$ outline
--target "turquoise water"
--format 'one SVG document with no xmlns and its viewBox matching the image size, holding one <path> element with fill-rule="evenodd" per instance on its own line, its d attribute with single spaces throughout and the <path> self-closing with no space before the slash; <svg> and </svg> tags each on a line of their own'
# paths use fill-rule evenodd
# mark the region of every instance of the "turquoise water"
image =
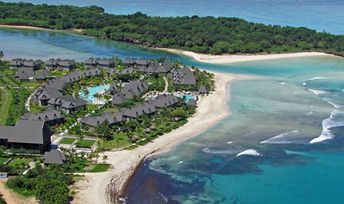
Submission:
<svg viewBox="0 0 344 204">
<path fill-rule="evenodd" d="M 105 91 L 109 89 L 110 85 L 98 85 L 100 86 L 88 87 L 87 86 L 88 94 L 89 95 L 85 95 L 85 92 L 82 91 L 79 93 L 80 97 L 92 103 L 95 103 L 99 100 L 94 96 L 97 92 L 98 93 Z"/>
<path fill-rule="evenodd" d="M 126 44 L 94 39 L 75 35 L 37 31 L 24 31 L 13 29 L 0 29 L 0 47 L 4 50 L 7 57 L 29 56 L 34 58 L 63 56 L 84 59 L 89 56 L 104 56 L 109 57 L 117 54 L 122 58 L 135 56 L 150 57 L 165 57 L 210 70 L 232 73 L 247 74 L 257 76 L 257 80 L 237 81 L 231 85 L 231 115 L 206 132 L 180 145 L 167 154 L 146 161 L 128 188 L 128 199 L 129 203 L 199 203 L 291 203 L 304 203 L 308 201 L 312 203 L 343 203 L 344 199 L 340 196 L 341 183 L 344 178 L 341 170 L 344 154 L 343 150 L 344 102 L 344 59 L 337 57 L 313 57 L 240 63 L 228 65 L 216 65 L 200 63 L 188 58 L 162 52 L 158 52 Z M 237 156 L 237 154 L 249 149 L 256 149 L 262 156 Z M 323 134 L 319 139 L 329 139 L 319 143 L 309 143 Z"/>
<path fill-rule="evenodd" d="M 295 26 L 306 26 L 320 31 L 324 30 L 331 33 L 344 34 L 344 25 L 342 21 L 344 18 L 344 1 L 340 0 L 304 0 L 300 1 L 294 0 L 198 0 L 196 4 L 194 0 L 127 0 L 123 1 L 115 0 L 99 0 L 95 1 L 87 0 L 61 0 L 57 1 L 45 0 L 4 0 L 7 2 L 20 2 L 18 1 L 37 3 L 60 4 L 70 4 L 82 6 L 95 5 L 101 6 L 108 12 L 118 14 L 128 14 L 140 11 L 147 14 L 157 16 L 189 16 L 193 15 L 206 16 L 216 16 L 239 17 L 250 21 L 271 24 Z"/>
<path fill-rule="evenodd" d="M 185 102 L 186 102 L 190 100 L 194 100 L 196 98 L 192 95 L 184 95 L 183 98 Z"/>
<path fill-rule="evenodd" d="M 128 203 L 162 203 L 166 202 L 189 203 L 303 203 L 307 201 L 313 203 L 344 203 L 344 198 L 339 187 L 343 176 L 341 168 L 344 156 L 343 151 L 344 109 L 342 105 L 344 101 L 344 60 L 340 58 L 296 58 L 288 60 L 288 64 L 283 60 L 243 63 L 230 66 L 228 70 L 236 69 L 236 72 L 246 73 L 250 70 L 263 78 L 258 80 L 238 81 L 231 85 L 232 93 L 230 104 L 232 115 L 211 129 L 179 146 L 167 154 L 156 158 L 147 160 L 133 180 L 128 190 Z M 264 156 L 236 156 L 247 149 L 254 149 Z M 322 134 L 335 137 L 320 143 L 310 143 L 314 138 L 318 138 Z M 308 89 L 317 90 L 322 93 L 318 95 Z M 328 98 L 332 99 L 332 104 L 328 102 Z"/>
</svg>

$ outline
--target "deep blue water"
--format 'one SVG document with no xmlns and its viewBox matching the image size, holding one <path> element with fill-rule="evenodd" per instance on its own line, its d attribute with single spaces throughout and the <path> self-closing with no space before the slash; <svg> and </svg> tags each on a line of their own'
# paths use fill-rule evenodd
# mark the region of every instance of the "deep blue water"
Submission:
<svg viewBox="0 0 344 204">
<path fill-rule="evenodd" d="M 166 57 L 209 70 L 224 72 L 255 75 L 260 78 L 254 80 L 234 82 L 231 86 L 232 97 L 229 103 L 232 115 L 204 133 L 180 145 L 167 154 L 147 160 L 134 178 L 128 189 L 128 203 L 135 203 L 279 203 L 343 203 L 341 184 L 344 180 L 343 170 L 344 153 L 343 149 L 344 103 L 344 59 L 337 57 L 314 57 L 239 63 L 228 65 L 218 65 L 199 63 L 189 58 L 142 48 L 137 46 L 57 32 L 34 31 L 10 29 L 0 29 L 0 47 L 8 58 L 17 57 L 47 58 L 54 57 L 66 57 L 81 60 L 91 56 L 110 57 L 116 55 L 122 58 L 129 57 Z M 249 149 L 256 149 L 262 156 L 237 156 L 237 154 Z M 315 139 L 329 139 L 319 143 L 310 143 Z"/>
<path fill-rule="evenodd" d="M 270 24 L 310 27 L 319 31 L 325 31 L 338 34 L 344 34 L 344 25 L 342 20 L 344 19 L 344 0 L 252 0 L 164 0 L 127 0 L 123 1 L 117 0 L 99 0 L 95 1 L 87 0 L 61 0 L 57 1 L 45 0 L 4 0 L 7 2 L 26 2 L 56 4 L 71 4 L 80 6 L 97 5 L 105 8 L 107 12 L 118 14 L 130 14 L 139 11 L 150 15 L 159 16 L 189 16 L 193 15 L 206 16 L 215 16 L 238 17 L 243 18 L 249 21 Z"/>
</svg>

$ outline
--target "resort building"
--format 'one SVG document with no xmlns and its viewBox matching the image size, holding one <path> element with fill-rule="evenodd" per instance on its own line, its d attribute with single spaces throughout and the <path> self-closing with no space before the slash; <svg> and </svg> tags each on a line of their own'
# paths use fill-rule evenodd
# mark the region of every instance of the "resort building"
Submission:
<svg viewBox="0 0 344 204">
<path fill-rule="evenodd" d="M 176 69 L 172 70 L 172 75 L 174 83 L 174 84 L 185 85 L 195 85 L 196 83 L 196 79 L 192 70 L 190 69 L 192 68 L 182 68 L 180 69 Z"/>
<path fill-rule="evenodd" d="M 14 77 L 22 81 L 37 80 L 46 80 L 49 76 L 49 71 L 45 70 L 39 71 L 34 71 L 34 69 L 32 68 L 18 68 L 16 73 Z"/>
<path fill-rule="evenodd" d="M 50 130 L 46 125 L 45 127 L 44 121 L 38 120 L 18 120 L 14 126 L 0 126 L 0 144 L 5 146 L 9 149 L 26 148 L 24 149 L 36 150 L 42 153 L 50 148 L 52 132 Z"/>
<path fill-rule="evenodd" d="M 43 158 L 43 163 L 46 164 L 62 164 L 66 161 L 66 157 L 65 156 L 61 151 L 55 149 L 44 153 Z"/>
<path fill-rule="evenodd" d="M 208 89 L 204 86 L 203 85 L 201 86 L 200 87 L 198 91 L 198 94 L 203 95 L 208 95 L 209 93 Z"/>
<path fill-rule="evenodd" d="M 44 124 L 49 125 L 56 125 L 62 123 L 63 123 L 65 117 L 64 116 L 61 112 L 56 110 L 49 109 L 45 111 L 38 113 L 25 113 L 22 117 L 23 120 L 39 120 L 44 122 Z"/>
<path fill-rule="evenodd" d="M 103 58 L 104 59 L 98 58 L 90 58 L 86 60 L 85 59 L 85 63 L 84 61 L 86 67 L 91 68 L 110 68 L 115 66 L 115 64 L 114 60 L 110 58 L 111 59 Z"/>
<path fill-rule="evenodd" d="M 52 70 L 70 71 L 76 68 L 76 62 L 75 60 L 63 59 L 55 59 L 54 58 L 47 60 L 45 63 L 47 69 Z"/>
<path fill-rule="evenodd" d="M 30 59 L 30 60 L 18 58 L 16 59 L 12 59 L 10 62 L 10 67 L 11 69 L 24 68 L 31 68 L 35 70 L 40 68 L 42 66 L 43 62 L 40 60 L 34 60 Z"/>
<path fill-rule="evenodd" d="M 117 90 L 117 93 L 113 95 L 112 102 L 112 104 L 117 105 L 123 104 L 124 103 L 128 100 L 138 96 L 142 94 L 147 91 L 149 87 L 147 83 L 142 81 L 134 80 L 136 81 L 131 81 L 125 85 L 123 89 L 120 91 Z"/>
<path fill-rule="evenodd" d="M 101 116 L 90 116 L 86 117 L 81 120 L 81 123 L 92 127 L 95 127 L 101 124 L 106 121 L 111 125 L 113 125 L 125 120 L 128 120 L 133 118 L 137 118 L 143 115 L 144 114 L 148 114 L 146 115 L 152 114 L 158 111 L 159 108 L 164 108 L 169 107 L 175 105 L 178 101 L 179 100 L 176 96 L 170 95 L 161 95 L 152 100 L 147 101 L 143 103 L 136 104 L 135 106 L 128 108 L 123 108 L 118 111 L 120 112 L 116 112 L 112 113 L 108 112 L 105 113 Z"/>
</svg>

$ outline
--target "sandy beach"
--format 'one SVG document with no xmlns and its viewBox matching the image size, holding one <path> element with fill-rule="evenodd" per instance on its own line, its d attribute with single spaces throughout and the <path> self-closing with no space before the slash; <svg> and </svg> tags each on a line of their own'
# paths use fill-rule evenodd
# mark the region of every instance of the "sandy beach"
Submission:
<svg viewBox="0 0 344 204">
<path fill-rule="evenodd" d="M 156 154 L 160 154 L 169 151 L 178 144 L 207 130 L 230 114 L 229 108 L 227 103 L 230 98 L 230 92 L 228 88 L 233 80 L 241 80 L 248 79 L 251 77 L 231 74 L 222 74 L 216 73 L 215 76 L 216 86 L 216 90 L 208 96 L 202 97 L 199 102 L 197 110 L 193 117 L 190 118 L 187 124 L 173 131 L 158 138 L 150 143 L 132 150 L 128 150 L 113 152 L 108 152 L 104 153 L 109 157 L 106 162 L 111 164 L 113 167 L 110 171 L 103 173 L 93 173 L 85 174 L 85 179 L 78 182 L 75 186 L 77 190 L 73 203 L 77 204 L 92 203 L 102 204 L 105 203 L 116 203 L 126 187 L 127 182 L 143 159 Z M 115 195 L 111 201 L 110 194 Z"/>
<path fill-rule="evenodd" d="M 155 49 L 168 52 L 175 54 L 182 55 L 193 58 L 194 59 L 200 62 L 216 64 L 227 64 L 241 62 L 253 61 L 266 60 L 280 59 L 287 58 L 303 57 L 322 56 L 335 56 L 333 55 L 320 52 L 302 52 L 294 53 L 272 54 L 260 54 L 244 55 L 246 54 L 240 55 L 228 55 L 230 54 L 222 55 L 218 55 L 204 54 L 181 50 L 176 49 L 164 48 L 155 48 Z"/>
<path fill-rule="evenodd" d="M 2 194 L 3 198 L 6 200 L 7 204 L 36 204 L 38 203 L 35 199 L 34 197 L 29 197 L 27 198 L 20 195 L 16 193 L 11 190 L 10 190 L 5 187 L 5 183 L 7 180 L 8 179 L 3 179 L 1 180 L 0 181 L 0 194 Z"/>
<path fill-rule="evenodd" d="M 8 25 L 0 24 L 0 28 L 10 28 L 21 29 L 34 30 L 38 30 L 54 32 L 68 32 L 72 33 L 81 34 L 83 30 L 82 29 L 78 29 L 62 30 L 58 30 L 47 28 L 38 27 L 32 26 L 16 25 Z"/>
</svg>

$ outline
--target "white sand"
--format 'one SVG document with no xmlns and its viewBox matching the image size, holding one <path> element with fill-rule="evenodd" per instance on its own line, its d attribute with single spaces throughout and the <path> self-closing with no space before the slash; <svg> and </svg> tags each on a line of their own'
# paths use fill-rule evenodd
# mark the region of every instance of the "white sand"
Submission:
<svg viewBox="0 0 344 204">
<path fill-rule="evenodd" d="M 197 110 L 193 117 L 190 118 L 187 124 L 173 131 L 158 138 L 150 143 L 132 150 L 128 150 L 113 152 L 105 152 L 109 159 L 106 161 L 114 166 L 109 172 L 101 173 L 85 174 L 85 179 L 77 183 L 75 187 L 79 190 L 75 197 L 73 203 L 81 204 L 88 203 L 95 203 L 99 204 L 108 203 L 109 199 L 108 193 L 115 194 L 120 196 L 125 187 L 127 181 L 144 158 L 151 155 L 166 152 L 180 143 L 205 131 L 230 114 L 227 101 L 228 102 L 230 95 L 227 87 L 232 81 L 238 79 L 238 80 L 249 79 L 250 77 L 238 75 L 226 74 L 215 74 L 216 90 L 208 96 L 202 97 L 199 102 Z"/>
<path fill-rule="evenodd" d="M 333 55 L 320 52 L 300 52 L 296 53 L 274 54 L 268 54 L 246 55 L 230 55 L 228 54 L 224 55 L 220 55 L 202 54 L 189 51 L 180 50 L 176 49 L 162 48 L 154 48 L 156 49 L 172 53 L 186 56 L 191 57 L 196 60 L 202 62 L 206 63 L 219 64 L 227 64 L 241 62 L 251 61 L 268 60 L 277 59 L 288 58 L 301 57 L 322 56 L 335 56 Z"/>
</svg>

